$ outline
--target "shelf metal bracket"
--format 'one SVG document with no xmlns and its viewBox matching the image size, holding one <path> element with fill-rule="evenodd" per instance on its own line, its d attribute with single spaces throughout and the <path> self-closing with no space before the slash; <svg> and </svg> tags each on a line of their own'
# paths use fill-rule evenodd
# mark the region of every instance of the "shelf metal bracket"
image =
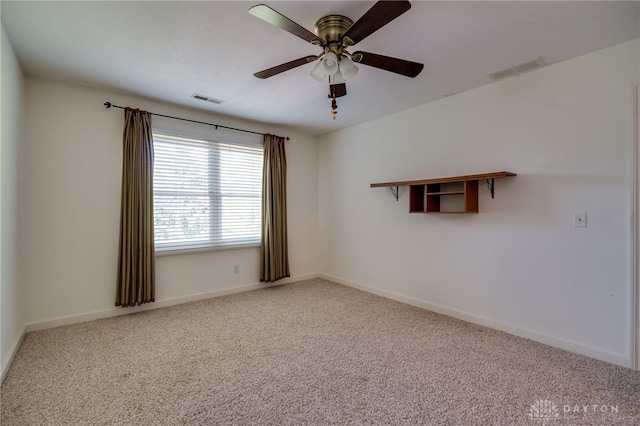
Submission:
<svg viewBox="0 0 640 426">
<path fill-rule="evenodd" d="M 488 188 L 489 188 L 491 195 L 492 200 L 494 197 L 494 178 L 492 178 L 486 180 Z"/>
<path fill-rule="evenodd" d="M 399 187 L 397 186 L 394 187 L 390 186 L 389 188 L 393 196 L 395 197 L 396 201 L 400 200 L 399 199 Z"/>
</svg>

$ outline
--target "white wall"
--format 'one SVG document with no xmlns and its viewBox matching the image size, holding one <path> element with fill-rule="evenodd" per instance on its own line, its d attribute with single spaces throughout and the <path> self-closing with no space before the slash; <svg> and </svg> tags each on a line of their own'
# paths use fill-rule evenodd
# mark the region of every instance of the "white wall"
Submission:
<svg viewBox="0 0 640 426">
<path fill-rule="evenodd" d="M 0 122 L 1 131 L 0 150 L 0 316 L 0 374 L 3 379 L 24 330 L 24 317 L 21 293 L 18 283 L 17 252 L 18 248 L 17 226 L 18 188 L 18 148 L 21 135 L 21 126 L 23 87 L 23 74 L 3 25 L 1 31 L 1 71 Z"/>
<path fill-rule="evenodd" d="M 107 100 L 116 105 L 136 107 L 159 113 L 290 137 L 287 143 L 289 237 L 291 281 L 318 275 L 317 224 L 317 138 L 274 127 L 223 118 L 197 111 L 94 89 L 28 76 L 26 80 L 26 121 L 24 152 L 24 166 L 21 170 L 20 260 L 19 264 L 20 280 L 24 287 L 26 323 L 29 330 L 135 311 L 142 308 L 114 308 L 119 224 L 123 115 L 123 110 L 106 110 L 102 104 Z M 258 248 L 156 257 L 156 303 L 141 307 L 145 309 L 237 291 L 260 287 L 258 271 Z M 186 125 L 182 122 L 154 117 L 153 124 L 169 130 L 187 129 L 193 133 L 216 132 L 211 126 Z M 240 265 L 240 274 L 233 275 L 234 265 Z"/>
<path fill-rule="evenodd" d="M 636 40 L 321 137 L 319 146 L 320 268 L 323 275 L 337 281 L 623 365 L 629 365 L 630 289 L 630 104 L 631 84 L 640 80 L 640 43 Z M 370 183 L 472 174 L 503 170 L 514 171 L 518 176 L 496 180 L 496 197 L 492 200 L 484 184 L 480 190 L 480 213 L 476 215 L 408 215 L 408 188 L 402 188 L 398 203 L 386 188 L 369 188 Z M 573 212 L 588 212 L 588 228 L 573 228 Z"/>
</svg>

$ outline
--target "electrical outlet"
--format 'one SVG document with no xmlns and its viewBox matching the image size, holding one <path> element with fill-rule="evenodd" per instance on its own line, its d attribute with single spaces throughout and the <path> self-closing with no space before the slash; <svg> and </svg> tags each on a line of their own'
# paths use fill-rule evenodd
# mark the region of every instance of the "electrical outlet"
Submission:
<svg viewBox="0 0 640 426">
<path fill-rule="evenodd" d="M 239 265 L 235 265 L 234 268 L 234 272 L 232 273 L 236 274 L 239 274 L 240 272 L 240 267 Z"/>
<path fill-rule="evenodd" d="M 574 212 L 574 217 L 573 226 L 576 227 L 587 227 L 587 213 L 585 212 Z"/>
</svg>

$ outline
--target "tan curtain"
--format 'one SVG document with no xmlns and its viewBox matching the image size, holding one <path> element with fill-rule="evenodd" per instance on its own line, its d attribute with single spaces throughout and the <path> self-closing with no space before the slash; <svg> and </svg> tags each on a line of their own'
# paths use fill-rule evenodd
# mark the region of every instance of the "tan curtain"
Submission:
<svg viewBox="0 0 640 426">
<path fill-rule="evenodd" d="M 126 108 L 123 141 L 123 157 L 120 230 L 117 289 L 115 305 L 125 307 L 139 305 L 155 301 L 155 256 L 153 206 L 153 169 L 154 157 L 151 124 L 151 113 L 143 111 Z"/>
<path fill-rule="evenodd" d="M 288 257 L 287 219 L 286 186 L 286 162 L 284 138 L 272 135 L 264 135 L 264 157 L 262 203 L 262 231 L 260 253 L 260 282 L 272 282 L 290 276 Z"/>
</svg>

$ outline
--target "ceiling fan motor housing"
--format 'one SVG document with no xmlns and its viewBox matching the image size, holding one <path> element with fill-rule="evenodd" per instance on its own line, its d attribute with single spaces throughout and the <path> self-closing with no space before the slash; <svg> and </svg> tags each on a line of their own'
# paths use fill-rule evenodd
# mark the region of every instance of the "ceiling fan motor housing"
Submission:
<svg viewBox="0 0 640 426">
<path fill-rule="evenodd" d="M 318 20 L 315 25 L 314 30 L 315 34 L 325 42 L 324 46 L 326 51 L 330 50 L 335 52 L 338 56 L 342 54 L 343 47 L 342 42 L 342 38 L 345 33 L 353 24 L 353 20 L 341 15 L 328 15 Z"/>
</svg>

